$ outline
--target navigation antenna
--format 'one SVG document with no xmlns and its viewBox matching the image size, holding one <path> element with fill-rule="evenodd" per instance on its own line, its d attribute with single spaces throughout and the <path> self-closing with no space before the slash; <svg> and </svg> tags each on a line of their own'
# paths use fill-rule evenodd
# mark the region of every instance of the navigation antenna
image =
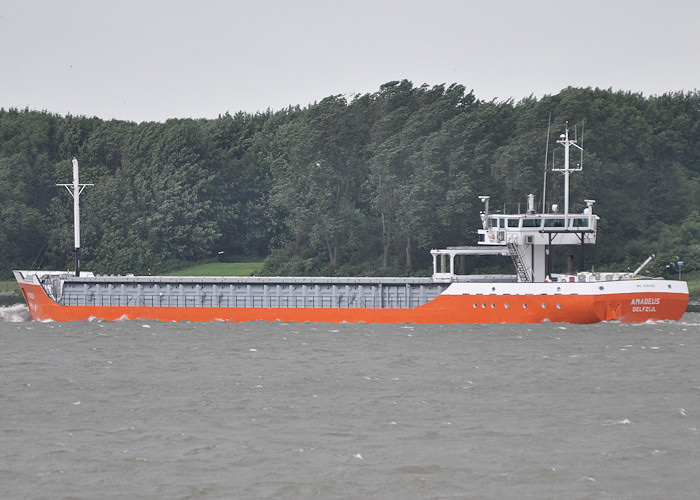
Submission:
<svg viewBox="0 0 700 500">
<path fill-rule="evenodd" d="M 583 167 L 583 146 L 584 136 L 585 120 L 583 120 L 582 123 L 582 131 L 580 145 L 580 168 L 582 171 Z"/>
<path fill-rule="evenodd" d="M 544 166 L 544 178 L 543 182 L 542 203 L 542 214 L 546 213 L 546 197 L 547 175 L 547 169 L 548 153 L 550 136 L 551 120 L 551 111 L 549 117 L 547 133 L 546 140 L 546 146 Z"/>
<path fill-rule="evenodd" d="M 74 234 L 75 246 L 74 250 L 75 254 L 75 275 L 76 277 L 80 275 L 80 220 L 79 197 L 83 190 L 87 186 L 92 186 L 95 184 L 80 184 L 79 179 L 78 160 L 74 157 L 72 161 L 73 167 L 73 184 L 57 184 L 57 186 L 65 186 L 69 192 L 73 196 L 74 204 Z"/>
<path fill-rule="evenodd" d="M 580 160 L 578 165 L 577 168 L 581 170 L 583 169 L 583 142 L 584 134 L 585 120 L 581 122 L 582 128 L 582 133 L 579 150 L 580 148 Z M 577 131 L 577 125 L 575 125 L 574 134 L 574 142 L 578 142 Z"/>
</svg>

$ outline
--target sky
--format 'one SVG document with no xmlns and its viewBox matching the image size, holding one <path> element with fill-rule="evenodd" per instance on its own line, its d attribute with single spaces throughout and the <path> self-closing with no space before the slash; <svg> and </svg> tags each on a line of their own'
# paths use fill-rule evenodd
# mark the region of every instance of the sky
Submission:
<svg viewBox="0 0 700 500">
<path fill-rule="evenodd" d="M 408 79 L 416 86 L 459 83 L 479 99 L 501 101 L 554 94 L 569 86 L 629 91 L 647 96 L 697 89 L 700 84 L 700 65 L 698 61 L 700 2 L 693 0 L 421 0 L 0 0 L 0 108 L 43 110 L 54 113 L 134 121 L 164 121 L 170 118 L 214 118 L 225 113 L 274 111 L 297 105 L 304 107 L 331 95 L 352 95 L 376 92 L 386 82 Z"/>
</svg>

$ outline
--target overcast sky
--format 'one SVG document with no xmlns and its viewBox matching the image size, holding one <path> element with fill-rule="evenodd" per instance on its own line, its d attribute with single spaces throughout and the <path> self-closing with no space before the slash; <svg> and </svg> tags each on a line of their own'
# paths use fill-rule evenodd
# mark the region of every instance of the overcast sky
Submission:
<svg viewBox="0 0 700 500">
<path fill-rule="evenodd" d="M 293 105 L 305 106 L 330 95 L 376 92 L 382 83 L 408 78 L 415 86 L 460 83 L 482 100 L 502 100 L 555 94 L 568 86 L 621 90 L 657 95 L 672 91 L 691 91 L 700 87 L 699 40 L 700 2 L 693 0 L 554 0 L 134 0 L 0 0 L 0 108 L 28 108 L 58 113 L 140 121 L 163 121 L 169 118 L 214 118 L 227 112 L 277 110 Z"/>
</svg>

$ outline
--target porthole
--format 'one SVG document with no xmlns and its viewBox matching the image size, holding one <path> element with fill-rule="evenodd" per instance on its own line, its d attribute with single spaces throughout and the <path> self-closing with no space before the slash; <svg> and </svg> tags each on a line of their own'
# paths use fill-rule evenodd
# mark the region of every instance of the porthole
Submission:
<svg viewBox="0 0 700 500">
<path fill-rule="evenodd" d="M 482 308 L 486 308 L 486 304 L 484 303 L 482 303 Z"/>
<path fill-rule="evenodd" d="M 544 301 L 541 305 L 541 306 L 544 310 L 546 308 L 546 304 Z"/>
<path fill-rule="evenodd" d="M 527 303 L 524 302 L 523 304 L 523 308 L 527 308 Z"/>
<path fill-rule="evenodd" d="M 473 303 L 473 307 L 476 308 L 477 308 L 477 303 L 475 303 L 477 302 Z"/>
<path fill-rule="evenodd" d="M 561 309 L 561 304 L 559 303 L 557 303 L 556 307 L 558 308 L 556 309 Z"/>
<path fill-rule="evenodd" d="M 491 303 L 491 307 L 492 309 L 495 308 L 495 303 Z"/>
<path fill-rule="evenodd" d="M 504 306 L 506 309 L 509 308 L 509 304 L 507 301 L 504 305 Z"/>
<path fill-rule="evenodd" d="M 602 286 L 599 286 L 599 290 L 604 290 L 604 286 L 600 285 Z"/>
</svg>

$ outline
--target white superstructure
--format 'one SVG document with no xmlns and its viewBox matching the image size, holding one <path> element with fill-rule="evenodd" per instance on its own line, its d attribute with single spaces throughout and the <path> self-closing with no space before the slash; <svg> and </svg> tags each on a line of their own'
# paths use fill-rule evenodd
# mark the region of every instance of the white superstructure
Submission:
<svg viewBox="0 0 700 500">
<path fill-rule="evenodd" d="M 559 214 L 558 207 L 554 205 L 551 213 L 537 213 L 535 206 L 535 197 L 532 193 L 528 197 L 527 209 L 525 213 L 506 214 L 491 213 L 489 209 L 490 196 L 479 196 L 484 205 L 484 210 L 481 214 L 482 228 L 478 230 L 479 238 L 479 247 L 455 247 L 437 250 L 432 250 L 434 267 L 434 279 L 440 281 L 460 281 L 460 277 L 455 273 L 455 257 L 463 255 L 509 255 L 513 260 L 517 273 L 517 282 L 535 282 L 556 281 L 561 278 L 553 276 L 549 249 L 555 245 L 580 245 L 582 257 L 584 245 L 596 243 L 598 216 L 593 214 L 593 206 L 596 200 L 585 199 L 586 206 L 581 213 L 571 213 L 569 209 L 569 179 L 570 173 L 582 170 L 581 164 L 572 167 L 569 157 L 572 145 L 582 151 L 575 140 L 569 138 L 568 127 L 557 142 L 564 147 L 564 166 L 552 170 L 564 173 L 564 212 Z M 582 263 L 579 270 L 584 271 Z M 449 269 L 447 262 L 449 257 Z"/>
</svg>

